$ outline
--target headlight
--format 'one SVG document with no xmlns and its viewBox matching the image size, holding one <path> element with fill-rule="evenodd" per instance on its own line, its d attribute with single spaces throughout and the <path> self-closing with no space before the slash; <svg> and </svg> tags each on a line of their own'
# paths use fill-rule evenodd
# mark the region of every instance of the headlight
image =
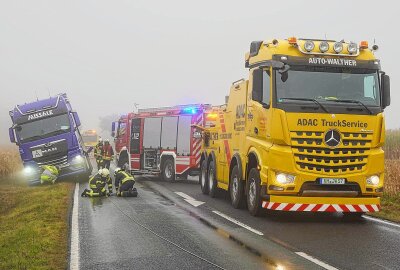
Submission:
<svg viewBox="0 0 400 270">
<path fill-rule="evenodd" d="M 357 49 L 357 44 L 355 43 L 352 43 L 348 44 L 348 45 L 347 49 L 350 54 L 352 54 L 356 53 L 358 48 Z"/>
<path fill-rule="evenodd" d="M 33 167 L 29 166 L 25 167 L 24 166 L 23 173 L 25 175 L 32 175 L 35 171 Z"/>
<path fill-rule="evenodd" d="M 313 41 L 308 40 L 308 42 L 307 40 L 304 44 L 304 49 L 309 52 L 313 50 L 315 46 Z"/>
<path fill-rule="evenodd" d="M 333 48 L 336 53 L 340 53 L 343 49 L 343 44 L 341 42 L 338 42 L 334 43 L 334 44 Z"/>
<path fill-rule="evenodd" d="M 76 156 L 75 156 L 72 161 L 73 164 L 80 164 L 84 162 L 84 158 L 80 155 Z"/>
<path fill-rule="evenodd" d="M 293 175 L 288 174 L 284 173 L 278 173 L 276 176 L 276 181 L 281 184 L 290 184 L 294 182 L 295 178 L 295 176 Z"/>
<path fill-rule="evenodd" d="M 329 43 L 325 41 L 322 41 L 319 46 L 320 51 L 323 53 L 327 52 L 329 49 Z"/>
<path fill-rule="evenodd" d="M 367 180 L 367 184 L 370 185 L 375 185 L 375 186 L 379 184 L 380 180 L 379 176 L 375 175 L 368 177 Z"/>
</svg>

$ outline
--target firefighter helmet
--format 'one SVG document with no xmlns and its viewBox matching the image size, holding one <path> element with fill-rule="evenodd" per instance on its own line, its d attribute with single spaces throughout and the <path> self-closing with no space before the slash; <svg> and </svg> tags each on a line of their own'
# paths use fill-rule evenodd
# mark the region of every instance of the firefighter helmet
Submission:
<svg viewBox="0 0 400 270">
<path fill-rule="evenodd" d="M 108 169 L 107 168 L 103 168 L 101 169 L 100 169 L 98 173 L 103 177 L 108 177 L 109 175 L 110 174 Z"/>
<path fill-rule="evenodd" d="M 119 167 L 117 167 L 116 169 L 115 167 L 114 174 L 116 177 L 117 173 L 118 173 L 123 170 Z"/>
</svg>

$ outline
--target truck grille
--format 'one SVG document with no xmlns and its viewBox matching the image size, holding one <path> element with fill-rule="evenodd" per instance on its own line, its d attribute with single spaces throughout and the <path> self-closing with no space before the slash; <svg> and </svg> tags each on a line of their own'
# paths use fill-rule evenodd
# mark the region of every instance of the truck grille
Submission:
<svg viewBox="0 0 400 270">
<path fill-rule="evenodd" d="M 324 132 L 315 132 L 293 131 L 289 134 L 291 134 L 292 149 L 294 154 L 296 165 L 299 170 L 315 173 L 324 174 L 359 172 L 364 170 L 367 163 L 368 155 L 371 145 L 373 133 L 342 133 L 342 141 L 338 148 L 328 148 L 324 143 Z"/>
<path fill-rule="evenodd" d="M 52 165 L 63 166 L 67 165 L 68 161 L 68 156 L 66 155 L 62 155 L 64 156 L 59 156 L 49 157 L 43 160 L 37 159 L 36 160 L 36 161 L 39 166 L 46 165 Z"/>
</svg>

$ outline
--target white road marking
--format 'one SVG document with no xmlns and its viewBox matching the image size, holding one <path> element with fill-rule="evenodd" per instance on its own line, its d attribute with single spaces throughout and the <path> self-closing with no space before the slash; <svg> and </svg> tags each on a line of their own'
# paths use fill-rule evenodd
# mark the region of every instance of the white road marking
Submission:
<svg viewBox="0 0 400 270">
<path fill-rule="evenodd" d="M 336 270 L 338 269 L 334 267 L 327 264 L 326 263 L 319 260 L 303 252 L 294 252 L 298 255 L 320 266 L 325 269 L 330 270 Z"/>
<path fill-rule="evenodd" d="M 211 211 L 214 213 L 230 221 L 235 224 L 240 226 L 258 235 L 262 236 L 265 235 L 261 232 L 255 229 L 254 229 L 247 225 L 237 220 L 226 215 L 225 214 L 218 211 Z"/>
<path fill-rule="evenodd" d="M 205 203 L 206 202 L 199 201 L 192 197 L 182 192 L 174 192 L 178 195 L 184 198 L 185 201 L 194 206 L 197 207 Z"/>
<path fill-rule="evenodd" d="M 75 188 L 74 195 L 72 212 L 71 229 L 71 240 L 70 245 L 71 251 L 70 258 L 70 270 L 79 270 L 79 222 L 78 215 L 79 207 L 78 209 L 79 191 L 79 183 L 76 183 Z"/>
<path fill-rule="evenodd" d="M 363 218 L 369 220 L 379 223 L 381 223 L 387 225 L 393 226 L 395 227 L 400 228 L 400 224 L 395 224 L 397 223 L 390 222 L 376 218 L 364 215 Z"/>
</svg>

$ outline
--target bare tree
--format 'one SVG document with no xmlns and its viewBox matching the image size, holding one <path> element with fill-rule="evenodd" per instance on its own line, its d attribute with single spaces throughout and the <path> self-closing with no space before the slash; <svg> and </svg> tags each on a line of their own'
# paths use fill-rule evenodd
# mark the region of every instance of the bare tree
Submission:
<svg viewBox="0 0 400 270">
<path fill-rule="evenodd" d="M 112 122 L 117 121 L 118 121 L 119 117 L 119 115 L 117 114 L 109 114 L 111 115 L 101 116 L 99 118 L 99 128 L 104 132 L 111 133 L 111 130 Z"/>
</svg>

